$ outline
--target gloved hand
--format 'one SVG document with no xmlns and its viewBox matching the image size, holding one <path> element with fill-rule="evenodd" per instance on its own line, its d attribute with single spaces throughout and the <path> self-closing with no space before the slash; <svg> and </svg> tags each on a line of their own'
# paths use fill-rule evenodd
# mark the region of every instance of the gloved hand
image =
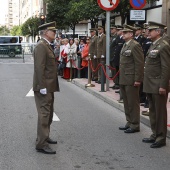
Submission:
<svg viewBox="0 0 170 170">
<path fill-rule="evenodd" d="M 44 89 L 40 89 L 40 93 L 44 95 L 48 94 L 47 93 L 47 89 L 45 87 Z"/>
<path fill-rule="evenodd" d="M 101 55 L 101 58 L 105 58 L 105 56 L 103 55 Z"/>
<path fill-rule="evenodd" d="M 95 60 L 97 58 L 95 54 L 94 57 Z"/>
</svg>

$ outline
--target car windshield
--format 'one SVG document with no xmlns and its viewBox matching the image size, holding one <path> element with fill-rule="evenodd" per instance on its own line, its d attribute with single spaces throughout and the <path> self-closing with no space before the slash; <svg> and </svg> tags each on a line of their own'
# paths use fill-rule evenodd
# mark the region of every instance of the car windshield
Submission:
<svg viewBox="0 0 170 170">
<path fill-rule="evenodd" d="M 13 43 L 17 43 L 18 42 L 18 38 L 16 37 L 0 37 L 0 44 L 4 44 Z"/>
</svg>

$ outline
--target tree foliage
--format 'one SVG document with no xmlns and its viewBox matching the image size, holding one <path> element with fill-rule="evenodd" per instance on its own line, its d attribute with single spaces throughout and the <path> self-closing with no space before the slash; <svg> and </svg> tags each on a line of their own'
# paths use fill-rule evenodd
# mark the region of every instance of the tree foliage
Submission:
<svg viewBox="0 0 170 170">
<path fill-rule="evenodd" d="M 91 21 L 95 22 L 99 15 L 104 11 L 100 9 L 97 3 L 97 1 L 87 0 L 46 0 L 48 1 L 47 10 L 48 8 L 47 21 L 56 21 L 57 25 L 58 28 L 61 29 L 71 26 L 73 28 L 75 24 L 82 20 L 86 20 L 90 19 Z"/>
<path fill-rule="evenodd" d="M 32 36 L 35 40 L 35 36 L 38 35 L 38 28 L 40 24 L 40 19 L 37 17 L 32 17 L 34 18 L 29 18 L 21 27 L 22 35 L 25 36 Z"/>
<path fill-rule="evenodd" d="M 49 3 L 48 4 L 47 11 L 48 9 L 47 20 L 48 21 L 56 21 L 57 25 L 59 29 L 63 29 L 69 26 L 71 26 L 72 29 L 74 29 L 74 25 L 80 21 L 85 19 L 86 20 L 90 20 L 92 24 L 92 26 L 93 28 L 98 21 L 98 16 L 103 13 L 105 14 L 105 11 L 101 9 L 100 8 L 97 3 L 97 0 L 44 0 Z M 129 0 L 120 0 L 118 7 L 114 10 L 113 9 L 112 13 L 117 12 L 119 12 L 122 19 L 122 25 L 125 21 L 125 18 L 129 15 L 129 11 L 132 7 L 130 5 Z M 148 3 L 157 1 L 159 0 L 147 0 Z"/>
<path fill-rule="evenodd" d="M 21 26 L 12 26 L 14 27 L 10 30 L 10 34 L 14 36 L 17 36 L 22 35 Z"/>
<path fill-rule="evenodd" d="M 0 29 L 0 35 L 9 35 L 10 31 L 9 30 L 6 26 L 1 26 Z"/>
<path fill-rule="evenodd" d="M 48 12 L 47 17 L 47 22 L 54 21 L 56 21 L 57 27 L 57 28 L 62 29 L 66 28 L 67 25 L 69 25 L 67 18 L 65 18 L 65 15 L 69 9 L 68 2 L 69 4 L 70 0 L 48 0 L 47 8 Z"/>
</svg>

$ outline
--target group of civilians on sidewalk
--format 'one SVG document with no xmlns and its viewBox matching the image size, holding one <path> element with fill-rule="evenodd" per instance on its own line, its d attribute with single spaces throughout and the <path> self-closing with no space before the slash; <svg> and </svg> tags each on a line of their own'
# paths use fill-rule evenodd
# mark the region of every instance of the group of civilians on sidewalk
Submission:
<svg viewBox="0 0 170 170">
<path fill-rule="evenodd" d="M 120 88 L 120 92 L 123 100 L 126 119 L 126 124 L 119 127 L 119 130 L 123 130 L 126 134 L 140 132 L 140 93 L 144 92 L 149 104 L 149 115 L 152 133 L 151 136 L 142 140 L 145 143 L 151 143 L 150 148 L 158 148 L 166 145 L 167 123 L 167 107 L 166 107 L 169 89 L 170 71 L 170 38 L 165 34 L 166 26 L 160 23 L 152 22 L 151 21 L 145 26 L 145 36 L 141 35 L 137 35 L 138 30 L 142 30 L 136 26 L 124 25 L 123 27 L 119 26 L 112 26 L 111 29 L 112 36 L 110 44 L 110 65 L 116 69 L 112 76 L 119 70 L 121 72 L 115 81 L 114 89 Z M 34 71 L 33 88 L 38 115 L 37 135 L 36 144 L 36 151 L 48 154 L 55 154 L 56 152 L 49 147 L 49 144 L 55 144 L 58 142 L 49 138 L 50 132 L 50 127 L 52 120 L 54 109 L 54 92 L 59 91 L 59 87 L 56 63 L 55 58 L 60 62 L 59 67 L 64 63 L 63 70 L 63 78 L 68 79 L 70 78 L 70 67 L 73 63 L 73 71 L 72 78 L 77 76 L 77 58 L 80 57 L 82 61 L 81 64 L 85 73 L 84 75 L 87 79 L 87 63 L 89 56 L 95 69 L 99 63 L 106 63 L 106 38 L 103 25 L 98 27 L 98 37 L 96 28 L 90 29 L 91 37 L 87 37 L 85 42 L 82 40 L 78 41 L 78 39 L 61 39 L 57 38 L 53 44 L 50 44 L 54 41 L 56 33 L 55 22 L 52 22 L 39 26 L 41 38 L 34 50 Z M 101 84 L 101 73 L 99 68 L 98 72 L 92 72 L 92 81 Z M 145 39 L 142 41 L 138 41 L 138 39 Z M 147 49 L 143 47 L 147 45 Z"/>
</svg>

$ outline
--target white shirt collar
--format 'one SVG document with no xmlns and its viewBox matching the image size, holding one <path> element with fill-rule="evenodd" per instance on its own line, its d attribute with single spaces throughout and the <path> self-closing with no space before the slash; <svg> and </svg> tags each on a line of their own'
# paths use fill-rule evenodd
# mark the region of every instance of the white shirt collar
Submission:
<svg viewBox="0 0 170 170">
<path fill-rule="evenodd" d="M 48 44 L 51 45 L 51 41 L 50 43 L 46 38 L 43 37 L 44 40 L 47 41 Z"/>
<path fill-rule="evenodd" d="M 103 33 L 98 36 L 100 37 L 104 34 Z"/>
</svg>

